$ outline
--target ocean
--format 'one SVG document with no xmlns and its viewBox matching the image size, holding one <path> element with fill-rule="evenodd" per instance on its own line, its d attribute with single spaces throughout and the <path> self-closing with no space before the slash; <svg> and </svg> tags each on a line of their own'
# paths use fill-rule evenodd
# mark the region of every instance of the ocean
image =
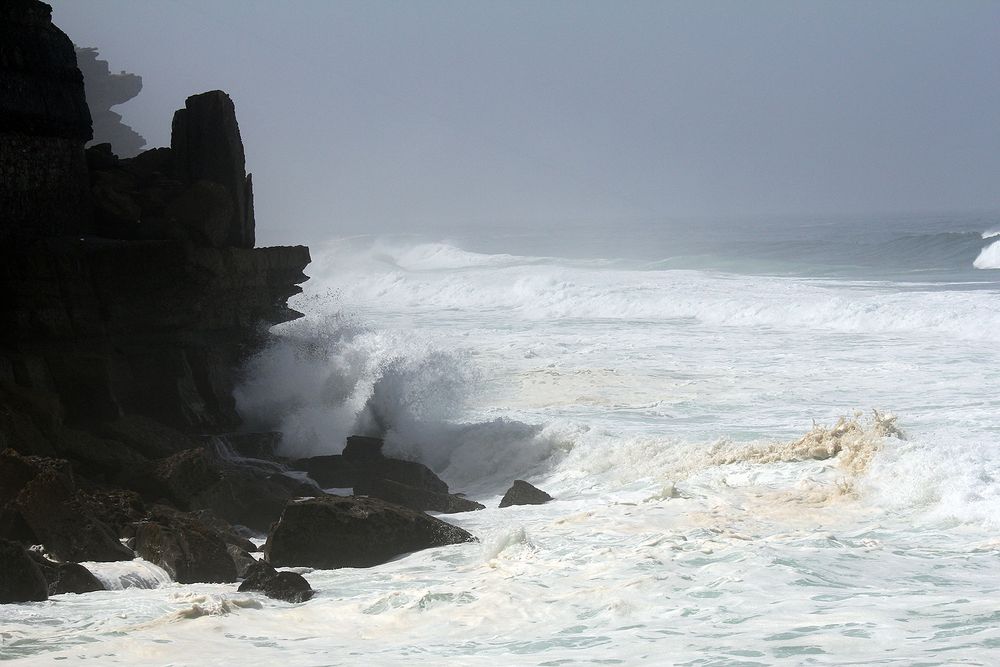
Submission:
<svg viewBox="0 0 1000 667">
<path fill-rule="evenodd" d="M 287 456 L 338 453 L 351 432 L 384 432 L 388 454 L 422 461 L 488 510 L 443 517 L 477 535 L 481 541 L 411 554 L 374 569 L 300 570 L 318 592 L 313 601 L 294 605 L 235 591 L 236 585 L 178 585 L 144 562 L 92 566 L 116 590 L 0 608 L 0 658 L 39 664 L 274 665 L 769 665 L 1000 664 L 1000 213 L 694 221 L 636 220 L 438 227 L 412 234 L 339 236 L 314 246 L 306 292 L 291 303 L 307 317 L 275 328 L 276 339 L 249 362 L 236 401 L 250 429 L 281 429 Z M 513 479 L 525 479 L 556 497 L 545 506 L 495 508 Z"/>
</svg>

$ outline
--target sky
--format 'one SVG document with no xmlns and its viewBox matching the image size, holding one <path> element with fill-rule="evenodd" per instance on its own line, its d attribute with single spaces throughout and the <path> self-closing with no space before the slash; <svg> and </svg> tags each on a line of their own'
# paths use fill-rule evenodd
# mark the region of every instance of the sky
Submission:
<svg viewBox="0 0 1000 667">
<path fill-rule="evenodd" d="M 80 46 L 96 46 L 112 68 L 142 75 L 143 93 L 115 110 L 153 146 L 169 145 L 170 118 L 188 95 L 221 88 L 233 97 L 254 182 L 258 244 L 309 243 L 340 235 L 510 224 L 568 226 L 632 220 L 814 214 L 1000 210 L 1000 1 L 675 1 L 462 1 L 53 0 L 53 21 Z"/>
</svg>

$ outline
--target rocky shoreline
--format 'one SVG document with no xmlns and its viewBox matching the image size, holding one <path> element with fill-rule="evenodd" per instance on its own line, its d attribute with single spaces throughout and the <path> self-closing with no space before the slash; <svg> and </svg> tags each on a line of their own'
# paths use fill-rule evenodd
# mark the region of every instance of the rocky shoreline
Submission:
<svg viewBox="0 0 1000 667">
<path fill-rule="evenodd" d="M 306 247 L 254 248 L 253 192 L 232 100 L 221 90 L 193 96 L 174 115 L 170 148 L 155 148 L 121 160 L 108 143 L 84 148 L 94 133 L 72 42 L 51 21 L 51 8 L 37 0 L 12 0 L 0 8 L 0 271 L 2 279 L 0 354 L 0 603 L 44 600 L 49 595 L 100 590 L 103 586 L 81 563 L 144 560 L 161 568 L 177 583 L 225 582 L 291 602 L 307 601 L 313 592 L 299 574 L 274 571 L 274 566 L 368 567 L 418 549 L 476 540 L 471 534 L 428 514 L 479 510 L 484 506 L 455 493 L 426 465 L 383 456 L 379 437 L 351 436 L 342 454 L 291 461 L 280 456 L 280 434 L 246 432 L 232 398 L 241 363 L 267 340 L 271 326 L 302 316 L 287 306 L 288 297 L 300 292 L 310 258 Z M 249 536 L 267 536 L 262 554 Z M 527 503 L 546 499 L 519 488 Z M 351 489 L 352 496 L 330 495 L 330 488 Z"/>
</svg>

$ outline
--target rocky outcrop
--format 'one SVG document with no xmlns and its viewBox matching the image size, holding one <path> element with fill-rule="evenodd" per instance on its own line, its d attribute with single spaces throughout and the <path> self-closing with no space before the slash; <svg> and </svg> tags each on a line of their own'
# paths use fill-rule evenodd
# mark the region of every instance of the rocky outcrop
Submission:
<svg viewBox="0 0 1000 667">
<path fill-rule="evenodd" d="M 115 532 L 88 509 L 85 493 L 77 489 L 72 471 L 67 461 L 40 457 L 23 457 L 9 449 L 0 454 L 0 507 L 8 520 L 8 533 L 0 536 L 43 544 L 47 551 L 61 560 L 70 562 L 131 560 L 134 556 L 130 550 L 121 544 Z"/>
<path fill-rule="evenodd" d="M 346 567 L 369 567 L 383 563 L 399 555 L 428 548 L 474 541 L 474 537 L 464 530 L 423 513 L 373 498 L 329 496 L 290 502 L 269 535 L 264 550 L 267 561 L 273 566 L 306 566 L 326 569 Z"/>
<path fill-rule="evenodd" d="M 98 50 L 94 48 L 79 48 L 75 49 L 78 67 L 83 75 L 87 102 L 93 122 L 93 143 L 109 143 L 117 154 L 126 157 L 132 157 L 138 154 L 146 143 L 145 139 L 132 128 L 122 122 L 122 116 L 111 110 L 111 107 L 121 104 L 137 96 L 142 88 L 142 78 L 135 74 L 124 72 L 112 73 L 107 61 L 98 58 Z"/>
<path fill-rule="evenodd" d="M 362 436 L 349 436 L 343 454 L 313 457 L 292 462 L 291 467 L 306 472 L 322 487 L 350 488 L 371 483 L 376 480 L 385 479 L 417 489 L 437 494 L 449 494 L 449 486 L 429 468 L 421 463 L 386 457 L 382 452 L 383 441 L 378 438 Z"/>
<path fill-rule="evenodd" d="M 301 575 L 291 572 L 279 572 L 267 563 L 259 562 L 252 565 L 247 571 L 245 579 L 238 588 L 239 592 L 260 592 L 271 598 L 293 603 L 305 602 L 313 597 L 314 591 L 308 583 Z"/>
<path fill-rule="evenodd" d="M 353 487 L 354 494 L 374 497 L 418 511 L 432 511 L 442 513 L 457 513 L 485 509 L 482 504 L 469 500 L 457 494 L 444 494 L 417 488 L 389 480 L 379 478 L 358 483 Z"/>
<path fill-rule="evenodd" d="M 181 583 L 223 583 L 236 581 L 236 566 L 223 538 L 210 527 L 193 516 L 164 507 L 158 506 L 153 508 L 149 518 L 136 526 L 135 543 L 136 554 L 166 570 L 174 581 Z"/>
<path fill-rule="evenodd" d="M 0 604 L 47 600 L 48 594 L 48 585 L 44 576 L 38 566 L 23 547 L 17 543 L 0 538 Z"/>
<path fill-rule="evenodd" d="M 502 508 L 514 505 L 530 505 L 543 504 L 552 500 L 552 497 L 547 493 L 522 480 L 515 480 L 512 485 L 507 491 L 500 502 L 499 507 Z"/>
</svg>

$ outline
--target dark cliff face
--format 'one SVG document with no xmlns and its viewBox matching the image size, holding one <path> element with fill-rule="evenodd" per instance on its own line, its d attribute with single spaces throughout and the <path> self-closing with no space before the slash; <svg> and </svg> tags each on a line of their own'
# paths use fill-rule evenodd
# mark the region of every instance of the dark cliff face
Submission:
<svg viewBox="0 0 1000 667">
<path fill-rule="evenodd" d="M 219 433 L 240 427 L 232 396 L 238 363 L 258 345 L 270 326 L 301 316 L 287 306 L 287 298 L 300 291 L 309 254 L 306 247 L 255 248 L 252 194 L 233 102 L 219 90 L 191 97 L 175 117 L 171 147 L 155 149 L 121 161 L 105 145 L 83 151 L 90 134 L 90 119 L 71 41 L 51 24 L 49 7 L 34 0 L 14 0 L 0 4 L 0 317 L 0 442 L 26 453 L 80 455 L 79 436 L 70 442 L 66 428 L 93 434 L 105 433 L 107 424 L 136 416 L 190 433 Z"/>
<path fill-rule="evenodd" d="M 10 236 L 77 234 L 88 226 L 87 176 L 81 146 L 92 137 L 90 114 L 85 100 L 82 75 L 78 69 L 72 44 L 68 37 L 51 23 L 51 8 L 36 0 L 7 0 L 0 4 L 0 212 L 0 241 Z"/>
</svg>

